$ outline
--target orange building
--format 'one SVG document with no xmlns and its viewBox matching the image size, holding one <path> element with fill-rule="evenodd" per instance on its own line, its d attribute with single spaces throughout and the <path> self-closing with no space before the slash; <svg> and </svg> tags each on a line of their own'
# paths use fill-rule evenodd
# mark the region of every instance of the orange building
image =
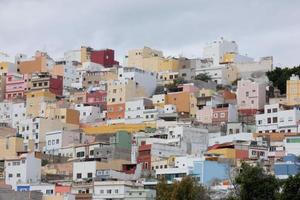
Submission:
<svg viewBox="0 0 300 200">
<path fill-rule="evenodd" d="M 113 104 L 107 105 L 107 118 L 108 120 L 117 119 L 124 119 L 125 117 L 125 103 L 121 103 L 119 104 Z"/>
<path fill-rule="evenodd" d="M 35 57 L 31 60 L 22 60 L 17 62 L 18 66 L 18 71 L 22 74 L 30 74 L 38 72 L 47 72 L 48 67 L 46 66 L 48 65 L 47 61 L 49 58 L 47 54 L 42 52 L 37 51 Z"/>
<path fill-rule="evenodd" d="M 190 113 L 190 93 L 188 92 L 171 92 L 173 93 L 168 93 L 166 96 L 166 104 L 171 104 L 176 105 L 177 112 L 182 113 Z"/>
</svg>

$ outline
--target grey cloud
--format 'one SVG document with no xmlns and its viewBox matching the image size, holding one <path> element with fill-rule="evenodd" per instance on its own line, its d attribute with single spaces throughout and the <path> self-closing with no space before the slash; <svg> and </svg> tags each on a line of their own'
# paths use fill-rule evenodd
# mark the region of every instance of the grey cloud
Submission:
<svg viewBox="0 0 300 200">
<path fill-rule="evenodd" d="M 197 57 L 201 56 L 203 45 L 222 36 L 228 39 L 238 41 L 240 52 L 256 58 L 263 56 L 273 55 L 276 63 L 289 66 L 300 64 L 298 53 L 300 49 L 300 24 L 299 1 L 292 1 L 268 0 L 264 1 L 256 0 L 251 1 L 245 0 L 227 0 L 223 1 L 211 0 L 153 0 L 149 1 L 135 0 L 92 0 L 88 1 L 74 0 L 47 0 L 43 1 L 35 0 L 20 1 L 14 0 L 0 0 L 0 50 L 12 54 L 23 52 L 31 55 L 36 49 L 47 50 L 53 57 L 61 57 L 64 51 L 78 48 L 82 45 L 89 45 L 95 48 L 114 48 L 120 61 L 129 49 L 141 47 L 145 45 L 162 50 L 168 55 L 175 55 L 182 54 L 188 56 Z"/>
</svg>

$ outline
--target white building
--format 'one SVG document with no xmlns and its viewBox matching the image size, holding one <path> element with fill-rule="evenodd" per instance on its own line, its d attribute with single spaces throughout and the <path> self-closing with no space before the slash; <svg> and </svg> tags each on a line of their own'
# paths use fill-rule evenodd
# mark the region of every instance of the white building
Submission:
<svg viewBox="0 0 300 200">
<path fill-rule="evenodd" d="M 138 188 L 138 186 L 142 187 L 141 186 L 143 185 L 135 185 L 133 182 L 127 181 L 95 181 L 94 184 L 94 190 L 93 199 L 96 200 L 116 199 L 125 199 L 126 192 L 130 191 L 132 189 Z"/>
<path fill-rule="evenodd" d="M 65 52 L 64 55 L 64 59 L 69 62 L 75 61 L 77 62 L 81 62 L 81 50 L 70 50 L 72 51 Z"/>
<path fill-rule="evenodd" d="M 30 183 L 26 184 L 17 184 L 16 189 L 18 191 L 38 191 L 43 193 L 43 195 L 47 196 L 51 196 L 55 194 L 55 184 L 43 183 Z"/>
<path fill-rule="evenodd" d="M 63 94 L 66 95 L 68 94 L 68 91 L 71 87 L 72 89 L 72 83 L 76 82 L 76 81 L 79 77 L 78 72 L 77 74 L 76 66 L 75 66 L 70 62 L 71 63 L 65 62 L 61 62 L 63 63 L 59 65 L 62 66 L 63 74 Z"/>
<path fill-rule="evenodd" d="M 149 113 L 145 112 L 149 109 L 152 112 L 153 112 L 153 105 L 151 100 L 147 98 L 134 98 L 127 101 L 126 100 L 125 107 L 125 123 L 130 124 L 134 124 L 143 123 L 145 118 L 145 120 L 146 120 L 150 119 L 155 120 L 155 115 L 154 113 Z M 147 115 L 149 117 L 147 117 L 143 115 Z"/>
<path fill-rule="evenodd" d="M 57 130 L 59 131 L 54 131 L 46 132 L 46 134 L 45 138 L 46 144 L 44 150 L 45 153 L 53 155 L 63 155 L 67 156 L 66 153 L 61 150 L 65 147 L 72 145 L 76 145 L 91 142 L 95 138 L 91 136 L 87 136 L 81 132 L 76 130 L 72 131 L 73 130 Z M 72 155 L 75 155 L 74 151 L 73 153 L 72 151 Z M 70 154 L 68 156 L 73 157 Z"/>
<path fill-rule="evenodd" d="M 74 109 L 79 111 L 80 113 L 80 123 L 89 123 L 94 122 L 103 118 L 103 117 L 101 113 L 101 109 L 100 107 L 92 106 L 84 104 L 76 104 L 74 107 Z"/>
<path fill-rule="evenodd" d="M 16 189 L 16 185 L 22 183 L 33 183 L 37 182 L 41 180 L 41 159 L 35 157 L 34 153 L 28 154 L 30 153 L 26 153 L 19 156 L 20 157 L 5 160 L 5 183 L 12 186 L 13 189 Z"/>
<path fill-rule="evenodd" d="M 96 177 L 97 165 L 100 162 L 98 161 L 79 161 L 77 162 L 73 162 L 73 181 L 78 182 L 82 181 L 86 179 L 92 179 Z"/>
<path fill-rule="evenodd" d="M 154 72 L 150 72 L 140 69 L 132 67 L 121 67 L 119 68 L 118 69 L 118 79 L 121 80 L 134 80 L 138 86 L 140 86 L 144 88 L 147 96 L 148 97 L 152 96 L 156 88 L 156 75 Z"/>
<path fill-rule="evenodd" d="M 284 144 L 286 156 L 288 154 L 293 154 L 297 156 L 300 156 L 300 136 L 288 136 L 284 139 Z"/>
<path fill-rule="evenodd" d="M 163 94 L 157 94 L 152 96 L 152 100 L 153 104 L 160 104 L 164 105 L 165 103 L 165 96 L 167 95 Z"/>
<path fill-rule="evenodd" d="M 257 132 L 262 133 L 269 133 L 273 132 L 290 133 L 288 132 L 298 133 L 299 129 L 300 111 L 298 108 L 296 108 L 289 110 L 284 110 L 280 108 L 279 104 L 274 104 L 270 105 L 265 105 L 264 112 L 264 114 L 257 114 L 256 117 L 256 122 Z"/>
<path fill-rule="evenodd" d="M 238 46 L 236 42 L 234 41 L 228 41 L 221 38 L 220 40 L 211 42 L 212 43 L 207 44 L 207 45 L 203 50 L 203 58 L 208 58 L 213 59 L 213 64 L 216 66 L 220 64 L 220 63 L 223 59 L 225 54 L 228 53 L 238 53 Z"/>
<path fill-rule="evenodd" d="M 17 103 L 11 102 L 0 102 L 0 123 L 7 123 L 13 128 L 18 128 L 20 124 L 20 122 L 26 119 L 26 106 L 24 102 L 15 102 Z"/>
</svg>

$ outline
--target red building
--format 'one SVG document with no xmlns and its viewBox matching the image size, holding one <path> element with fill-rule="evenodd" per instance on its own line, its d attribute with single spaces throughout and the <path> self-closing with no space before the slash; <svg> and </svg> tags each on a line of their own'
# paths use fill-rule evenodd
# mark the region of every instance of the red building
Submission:
<svg viewBox="0 0 300 200">
<path fill-rule="evenodd" d="M 112 67 L 114 65 L 120 64 L 119 63 L 119 62 L 115 60 L 114 50 L 110 49 L 106 49 L 102 50 L 91 50 L 90 54 L 90 58 L 91 62 L 97 63 L 102 65 L 107 68 Z"/>
<path fill-rule="evenodd" d="M 95 91 L 91 91 L 86 93 L 86 104 L 94 106 L 99 106 L 103 109 L 106 110 L 107 106 L 106 98 L 107 96 L 107 92 L 104 90 L 97 90 Z"/>
<path fill-rule="evenodd" d="M 143 170 L 151 170 L 151 144 L 146 144 L 144 140 L 139 147 L 138 152 L 137 163 L 142 163 L 143 166 L 142 167 Z"/>
<path fill-rule="evenodd" d="M 57 96 L 62 96 L 63 94 L 63 77 L 61 76 L 51 76 L 50 79 L 49 91 L 53 93 Z"/>
</svg>

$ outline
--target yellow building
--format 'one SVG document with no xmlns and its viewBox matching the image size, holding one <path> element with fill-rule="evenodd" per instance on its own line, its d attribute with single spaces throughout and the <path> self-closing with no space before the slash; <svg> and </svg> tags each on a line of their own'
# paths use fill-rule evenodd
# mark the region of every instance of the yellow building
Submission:
<svg viewBox="0 0 300 200">
<path fill-rule="evenodd" d="M 162 85 L 166 85 L 171 84 L 173 83 L 174 79 L 177 79 L 179 75 L 179 73 L 178 72 L 168 71 L 161 71 L 163 72 L 158 72 L 157 79 L 158 84 Z"/>
<path fill-rule="evenodd" d="M 56 100 L 55 94 L 52 93 L 48 91 L 40 90 L 38 91 L 32 91 L 27 93 L 26 96 L 26 108 L 27 116 L 32 117 L 37 117 L 44 116 L 45 111 L 48 105 L 51 103 L 55 102 Z"/>
<path fill-rule="evenodd" d="M 203 88 L 201 89 L 196 93 L 198 97 L 209 97 L 213 96 L 215 92 L 213 92 L 215 91 L 211 89 L 207 89 Z"/>
<path fill-rule="evenodd" d="M 24 147 L 23 142 L 23 138 L 16 137 L 12 136 L 14 137 L 1 137 L 0 140 L 0 158 L 1 160 L 6 158 L 13 157 L 17 156 L 17 152 L 21 152 L 25 150 Z"/>
<path fill-rule="evenodd" d="M 220 149 L 213 149 L 208 151 L 207 153 L 210 154 L 215 154 L 222 155 L 223 158 L 234 159 L 236 158 L 236 150 L 231 148 L 224 148 Z"/>
<path fill-rule="evenodd" d="M 90 52 L 91 48 L 89 47 L 81 47 L 80 51 L 81 53 L 81 63 L 87 62 L 90 61 Z"/>
<path fill-rule="evenodd" d="M 190 117 L 195 118 L 196 118 L 197 113 L 198 109 L 197 104 L 197 99 L 194 93 L 191 93 L 190 96 Z"/>
<path fill-rule="evenodd" d="M 179 60 L 176 58 L 165 58 L 165 60 L 164 58 L 160 64 L 159 69 L 159 71 L 176 71 L 176 73 L 179 69 Z"/>
<path fill-rule="evenodd" d="M 290 78 L 290 80 L 287 80 L 287 86 L 286 90 L 287 100 L 287 105 L 292 106 L 296 105 L 300 105 L 300 83 L 299 76 L 297 76 L 293 74 Z"/>
<path fill-rule="evenodd" d="M 146 71 L 158 72 L 163 71 L 178 71 L 179 69 L 179 60 L 176 58 L 164 58 L 163 55 L 162 51 L 157 50 L 149 48 L 150 47 L 143 47 L 145 48 L 132 50 L 128 52 L 127 61 L 127 66 L 132 67 L 134 67 L 142 69 Z"/>
</svg>

